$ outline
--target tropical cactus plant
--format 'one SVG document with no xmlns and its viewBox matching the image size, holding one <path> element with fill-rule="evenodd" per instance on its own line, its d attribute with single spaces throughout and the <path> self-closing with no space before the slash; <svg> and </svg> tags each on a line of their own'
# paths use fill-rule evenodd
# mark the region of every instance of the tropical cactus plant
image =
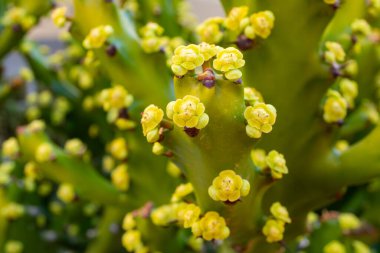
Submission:
<svg viewBox="0 0 380 253">
<path fill-rule="evenodd" d="M 292 252 L 356 253 L 374 252 L 379 242 L 376 233 L 379 223 L 376 213 L 378 209 L 380 165 L 378 113 L 379 61 L 379 22 L 380 2 L 376 0 L 328 0 L 290 1 L 221 0 L 226 17 L 212 17 L 197 25 L 186 1 L 147 0 L 143 1 L 72 0 L 73 12 L 64 5 L 41 1 L 6 1 L 0 2 L 0 58 L 15 48 L 24 58 L 30 67 L 21 69 L 18 77 L 2 76 L 0 99 L 4 129 L 0 173 L 0 252 L 84 252 L 88 253 L 121 252 Z M 23 37 L 46 13 L 61 30 L 65 48 L 54 53 Z"/>
</svg>

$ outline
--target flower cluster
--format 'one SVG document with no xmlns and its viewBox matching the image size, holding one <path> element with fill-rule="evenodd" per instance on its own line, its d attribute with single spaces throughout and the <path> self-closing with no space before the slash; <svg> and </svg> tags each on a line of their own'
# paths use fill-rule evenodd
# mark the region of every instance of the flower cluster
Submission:
<svg viewBox="0 0 380 253">
<path fill-rule="evenodd" d="M 197 33 L 201 41 L 209 43 L 219 43 L 225 38 L 229 39 L 234 38 L 237 40 L 237 44 L 239 47 L 239 40 L 243 37 L 249 40 L 254 40 L 257 36 L 265 40 L 271 33 L 274 26 L 275 17 L 273 13 L 267 10 L 255 13 L 249 16 L 248 15 L 249 11 L 248 6 L 241 6 L 239 7 L 235 7 L 231 9 L 226 18 L 212 18 L 208 19 L 198 26 Z"/>
<path fill-rule="evenodd" d="M 224 34 L 223 35 L 222 25 L 225 19 L 221 18 L 217 17 L 218 18 L 210 18 L 206 20 L 201 24 L 198 26 L 196 30 L 199 37 L 201 41 L 208 43 L 215 44 L 219 43 L 222 39 Z"/>
<path fill-rule="evenodd" d="M 36 17 L 32 16 L 33 15 L 28 14 L 26 10 L 20 7 L 13 7 L 8 10 L 4 15 L 1 21 L 1 24 L 5 26 L 20 26 L 23 30 L 27 30 L 32 27 L 35 23 L 36 21 Z"/>
<path fill-rule="evenodd" d="M 140 29 L 140 33 L 142 37 L 141 42 L 141 46 L 143 50 L 147 53 L 152 53 L 160 51 L 160 50 L 164 45 L 168 43 L 169 39 L 167 37 L 163 37 L 162 35 L 164 31 L 164 29 L 156 23 L 150 22 Z"/>
<path fill-rule="evenodd" d="M 190 194 L 194 191 L 193 187 L 191 183 L 184 183 L 186 184 L 182 184 L 177 187 L 171 198 L 171 202 L 177 202 L 181 200 L 186 196 Z"/>
<path fill-rule="evenodd" d="M 25 211 L 24 206 L 14 202 L 10 202 L 3 206 L 0 212 L 0 215 L 10 220 L 15 220 L 19 218 L 24 215 Z"/>
<path fill-rule="evenodd" d="M 106 25 L 102 25 L 97 27 L 91 29 L 91 30 L 84 40 L 83 42 L 83 46 L 87 49 L 96 49 L 102 47 L 106 42 L 109 37 L 113 34 L 113 30 L 112 26 Z"/>
<path fill-rule="evenodd" d="M 338 221 L 340 226 L 342 230 L 346 231 L 349 230 L 353 230 L 358 229 L 361 225 L 361 223 L 358 217 L 351 213 L 341 213 L 340 215 L 339 213 Z"/>
<path fill-rule="evenodd" d="M 128 190 L 129 186 L 129 180 L 130 180 L 128 172 L 128 168 L 127 164 L 123 163 L 119 165 L 111 172 L 111 178 L 113 185 L 115 185 L 116 188 L 122 191 L 124 191 Z"/>
<path fill-rule="evenodd" d="M 202 65 L 204 63 L 204 59 L 201 53 L 200 47 L 199 46 L 194 44 L 191 44 L 187 46 L 180 46 L 175 49 L 174 54 L 172 57 L 171 61 L 172 63 L 171 68 L 174 74 L 178 76 L 182 76 L 186 74 L 188 71 L 193 70 L 197 67 Z"/>
<path fill-rule="evenodd" d="M 148 248 L 143 244 L 142 239 L 141 233 L 137 228 L 137 223 L 135 215 L 132 213 L 127 213 L 124 217 L 122 225 L 122 227 L 125 231 L 122 237 L 122 244 L 123 246 L 128 252 L 145 253 L 149 252 Z"/>
<path fill-rule="evenodd" d="M 133 96 L 130 94 L 128 92 L 123 86 L 119 85 L 115 85 L 114 87 L 102 90 L 99 97 L 100 102 L 105 110 L 108 111 L 112 109 L 119 109 L 129 107 L 133 102 Z"/>
<path fill-rule="evenodd" d="M 180 127 L 191 128 L 202 129 L 206 127 L 209 121 L 209 116 L 205 112 L 205 105 L 201 102 L 199 98 L 191 95 L 187 95 L 181 99 L 178 99 L 169 103 L 166 108 L 166 113 L 169 119 L 172 119 L 177 126 Z"/>
<path fill-rule="evenodd" d="M 274 14 L 270 11 L 263 11 L 254 14 L 250 16 L 250 23 L 251 24 L 246 27 L 245 28 L 244 33 L 248 38 L 253 39 L 254 37 L 253 33 L 254 34 L 264 39 L 265 39 L 270 35 L 273 28 L 275 19 Z"/>
<path fill-rule="evenodd" d="M 22 242 L 14 240 L 11 240 L 7 241 L 4 248 L 5 248 L 5 253 L 22 253 L 24 249 L 24 246 Z"/>
<path fill-rule="evenodd" d="M 344 50 L 341 44 L 334 42 L 329 41 L 325 43 L 325 45 L 327 49 L 324 53 L 324 57 L 326 62 L 331 64 L 336 63 L 343 62 L 345 59 L 346 55 Z"/>
<path fill-rule="evenodd" d="M 148 105 L 150 106 L 146 107 L 142 114 L 141 122 L 143 130 L 143 133 L 146 137 L 149 143 L 153 143 L 159 140 L 160 136 L 159 132 L 160 124 L 163 119 L 164 114 L 163 110 L 158 107 L 154 105 Z"/>
<path fill-rule="evenodd" d="M 340 242 L 336 240 L 334 240 L 325 245 L 323 249 L 323 253 L 346 253 L 346 250 L 344 245 Z"/>
<path fill-rule="evenodd" d="M 358 95 L 358 86 L 357 82 L 346 78 L 342 78 L 339 83 L 339 88 L 341 93 L 343 97 L 347 102 L 349 108 L 353 108 L 355 104 L 355 100 Z"/>
<path fill-rule="evenodd" d="M 3 142 L 2 147 L 2 155 L 11 159 L 15 159 L 19 156 L 20 150 L 17 140 L 15 137 L 11 137 Z"/>
<path fill-rule="evenodd" d="M 53 160 L 55 159 L 55 155 L 53 147 L 50 143 L 41 143 L 37 148 L 35 154 L 35 160 L 40 163 L 48 162 Z"/>
<path fill-rule="evenodd" d="M 262 94 L 254 88 L 252 87 L 244 87 L 244 99 L 247 105 L 251 105 L 251 106 L 255 104 L 256 102 L 260 102 L 264 103 L 264 100 Z"/>
<path fill-rule="evenodd" d="M 221 50 L 217 53 L 216 58 L 213 62 L 213 66 L 216 70 L 221 71 L 228 80 L 236 81 L 237 80 L 241 78 L 242 74 L 242 72 L 238 69 L 245 65 L 245 60 L 243 59 L 243 55 L 238 49 L 231 47 L 227 47 L 229 48 L 223 49 Z"/>
<path fill-rule="evenodd" d="M 329 90 L 327 94 L 327 98 L 324 104 L 323 109 L 324 113 L 323 116 L 324 120 L 328 123 L 334 123 L 343 121 L 347 114 L 347 103 L 346 101 L 338 91 L 333 90 Z"/>
<path fill-rule="evenodd" d="M 351 27 L 353 34 L 360 36 L 367 36 L 371 33 L 372 29 L 371 27 L 366 20 L 362 19 L 356 19 L 351 25 Z"/>
<path fill-rule="evenodd" d="M 65 203 L 70 203 L 74 200 L 76 196 L 74 188 L 71 184 L 65 183 L 61 184 L 60 183 L 59 189 L 58 187 L 57 194 L 58 198 L 64 202 Z"/>
<path fill-rule="evenodd" d="M 56 8 L 52 11 L 51 15 L 51 19 L 52 19 L 54 24 L 58 27 L 63 27 L 65 24 L 67 20 L 66 15 L 67 11 L 67 7 L 63 6 L 63 7 Z"/>
<path fill-rule="evenodd" d="M 177 210 L 177 219 L 180 224 L 185 228 L 191 228 L 199 219 L 201 213 L 201 209 L 197 206 L 194 204 L 188 204 L 183 202 L 178 205 Z"/>
<path fill-rule="evenodd" d="M 177 217 L 177 213 L 178 203 L 172 203 L 174 204 L 163 205 L 157 208 L 152 211 L 150 216 L 152 221 L 155 225 L 161 226 L 165 226 L 175 221 Z"/>
<path fill-rule="evenodd" d="M 14 161 L 5 161 L 0 164 L 0 186 L 4 186 L 9 184 L 11 181 L 11 174 L 13 170 L 14 170 L 16 165 Z"/>
<path fill-rule="evenodd" d="M 249 137 L 254 138 L 260 138 L 262 135 L 262 133 L 268 133 L 272 131 L 272 127 L 276 121 L 277 113 L 275 107 L 269 104 L 266 104 L 262 102 L 258 102 L 251 106 L 247 107 L 244 112 L 244 116 L 248 123 L 246 127 L 246 132 Z"/>
<path fill-rule="evenodd" d="M 267 155 L 264 150 L 260 149 L 255 149 L 251 151 L 251 158 L 254 164 L 258 169 L 260 171 L 266 173 L 264 172 L 268 172 L 270 173 L 272 178 L 275 179 L 281 179 L 283 176 L 283 174 L 288 174 L 288 169 L 286 165 L 286 161 L 283 155 L 278 152 L 274 150 L 270 151 Z"/>
<path fill-rule="evenodd" d="M 248 180 L 243 179 L 232 170 L 225 170 L 220 172 L 218 176 L 213 180 L 212 185 L 208 188 L 208 192 L 211 198 L 216 201 L 231 202 L 237 202 L 240 198 L 248 195 L 250 190 L 250 184 Z"/>
<path fill-rule="evenodd" d="M 75 138 L 76 139 L 71 139 L 67 141 L 66 142 L 64 148 L 66 152 L 70 155 L 74 156 L 79 157 L 83 156 L 86 151 L 87 148 L 83 142 L 79 139 Z"/>
<path fill-rule="evenodd" d="M 201 237 L 206 240 L 222 240 L 228 237 L 230 232 L 229 228 L 226 225 L 224 218 L 220 216 L 217 212 L 212 211 L 205 213 L 202 217 L 200 207 L 192 203 L 179 202 L 161 206 L 156 208 L 152 211 L 150 216 L 153 223 L 158 226 L 166 226 L 172 223 L 177 222 L 178 225 L 184 228 L 191 228 L 192 232 L 195 237 Z"/>
<path fill-rule="evenodd" d="M 224 218 L 220 216 L 217 212 L 211 211 L 205 214 L 199 221 L 195 222 L 192 226 L 192 231 L 195 236 L 202 236 L 203 238 L 204 239 L 208 241 L 213 240 L 223 240 L 227 238 L 229 236 L 230 232 L 229 228 L 227 226 Z"/>
<path fill-rule="evenodd" d="M 278 179 L 282 178 L 283 174 L 288 174 L 288 169 L 286 165 L 286 161 L 283 155 L 278 152 L 274 150 L 273 150 L 269 152 L 266 158 L 267 165 L 268 165 L 271 171 L 271 174 L 274 179 Z"/>
<path fill-rule="evenodd" d="M 263 234 L 265 235 L 268 242 L 271 243 L 281 241 L 283 238 L 283 234 L 285 231 L 285 223 L 291 223 L 287 209 L 278 202 L 276 202 L 271 205 L 270 210 L 272 217 L 267 220 L 265 225 L 262 230 Z"/>
<path fill-rule="evenodd" d="M 111 155 L 115 158 L 119 160 L 123 160 L 127 158 L 128 154 L 128 151 L 127 144 L 124 138 L 120 137 L 117 138 L 111 141 L 108 146 L 108 149 Z"/>
</svg>

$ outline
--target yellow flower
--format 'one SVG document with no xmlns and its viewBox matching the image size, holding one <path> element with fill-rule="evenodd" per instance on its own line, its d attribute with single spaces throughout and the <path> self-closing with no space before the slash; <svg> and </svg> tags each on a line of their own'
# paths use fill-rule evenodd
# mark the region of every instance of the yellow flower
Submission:
<svg viewBox="0 0 380 253">
<path fill-rule="evenodd" d="M 309 212 L 307 215 L 307 217 L 306 222 L 308 226 L 314 226 L 312 225 L 319 221 L 319 217 L 318 214 L 317 214 L 313 212 Z"/>
<path fill-rule="evenodd" d="M 67 141 L 66 140 L 65 146 L 64 148 L 67 153 L 74 156 L 81 156 L 85 153 L 86 149 L 86 147 L 83 142 L 79 139 L 75 138 L 76 139 L 71 139 Z"/>
<path fill-rule="evenodd" d="M 356 76 L 358 72 L 358 65 L 357 61 L 353 60 L 347 60 L 349 61 L 345 62 L 344 67 L 344 73 L 347 75 L 353 77 L 351 76 Z"/>
<path fill-rule="evenodd" d="M 64 7 L 60 7 L 53 10 L 51 14 L 51 17 L 54 23 L 57 27 L 63 27 L 65 25 L 67 18 L 66 20 L 67 7 L 63 6 Z"/>
<path fill-rule="evenodd" d="M 129 186 L 129 179 L 128 168 L 126 164 L 122 164 L 120 165 L 119 165 L 112 171 L 111 176 L 112 181 L 113 185 L 115 185 L 116 188 L 122 191 L 124 191 L 128 190 Z"/>
<path fill-rule="evenodd" d="M 168 118 L 172 119 L 177 126 L 182 127 L 202 129 L 208 124 L 209 120 L 209 116 L 204 112 L 205 108 L 204 104 L 200 102 L 199 98 L 191 95 L 187 95 L 182 99 L 178 99 L 175 101 L 170 102 L 167 106 L 166 111 Z"/>
<path fill-rule="evenodd" d="M 331 90 L 329 90 L 327 94 L 327 98 L 325 102 L 323 107 L 324 111 L 323 117 L 326 122 L 328 123 L 332 123 L 342 121 L 346 117 L 347 111 L 347 103 L 344 98 L 343 98 L 339 92 Z"/>
<path fill-rule="evenodd" d="M 209 18 L 197 27 L 196 31 L 201 41 L 208 43 L 216 44 L 220 42 L 222 40 L 223 36 L 223 32 L 220 27 L 224 20 L 223 18 Z"/>
<path fill-rule="evenodd" d="M 181 203 L 178 207 L 177 210 L 177 217 L 178 221 L 182 224 L 184 228 L 189 228 L 197 221 L 198 221 L 201 211 L 201 209 L 197 206 L 194 204 Z"/>
<path fill-rule="evenodd" d="M 184 197 L 188 195 L 194 191 L 193 187 L 191 183 L 185 183 L 187 184 L 182 184 L 177 187 L 171 198 L 171 202 L 177 202 L 181 200 Z"/>
<path fill-rule="evenodd" d="M 115 124 L 119 130 L 130 130 L 135 128 L 136 126 L 136 122 L 125 118 L 117 118 L 115 122 Z"/>
<path fill-rule="evenodd" d="M 24 67 L 20 69 L 20 77 L 27 82 L 32 82 L 34 79 L 34 75 L 31 69 Z"/>
<path fill-rule="evenodd" d="M 357 19 L 351 24 L 351 28 L 353 32 L 353 33 L 361 35 L 365 35 L 366 36 L 370 34 L 371 32 L 371 27 L 366 20 L 362 19 Z"/>
<path fill-rule="evenodd" d="M 323 253 L 346 253 L 346 252 L 345 248 L 343 244 L 336 240 L 334 240 L 325 245 L 323 249 Z"/>
<path fill-rule="evenodd" d="M 261 170 L 265 168 L 267 166 L 266 159 L 266 154 L 265 150 L 259 149 L 253 149 L 250 154 L 251 154 L 251 158 L 255 166 L 259 167 Z"/>
<path fill-rule="evenodd" d="M 220 172 L 218 176 L 214 179 L 211 186 L 209 187 L 208 192 L 211 198 L 216 201 L 225 201 L 234 202 L 238 200 L 242 197 L 247 196 L 250 190 L 250 184 L 247 180 L 243 179 L 232 170 L 225 170 Z"/>
<path fill-rule="evenodd" d="M 352 108 L 354 105 L 354 101 L 355 99 L 358 95 L 358 86 L 357 82 L 354 81 L 346 78 L 344 78 L 340 81 L 339 86 L 340 90 L 344 98 L 347 102 L 350 108 Z"/>
<path fill-rule="evenodd" d="M 193 70 L 197 67 L 202 65 L 204 63 L 204 59 L 201 53 L 200 47 L 197 45 L 191 44 L 187 46 L 180 46 L 175 49 L 174 54 L 171 59 L 172 61 L 172 65 L 171 67 L 174 73 L 175 74 L 179 76 L 186 74 L 188 70 Z"/>
<path fill-rule="evenodd" d="M 285 223 L 291 223 L 291 219 L 289 218 L 289 214 L 286 208 L 279 203 L 281 202 L 276 202 L 271 205 L 270 210 L 271 213 L 276 219 L 281 221 Z"/>
<path fill-rule="evenodd" d="M 207 61 L 209 60 L 217 54 L 218 50 L 218 48 L 213 44 L 209 44 L 205 42 L 201 42 L 203 43 L 199 44 L 200 52 L 206 62 Z"/>
<path fill-rule="evenodd" d="M 240 78 L 241 76 L 241 71 L 236 69 L 243 67 L 245 65 L 245 61 L 243 58 L 243 54 L 237 49 L 232 47 L 228 47 L 228 48 L 220 50 L 217 54 L 217 58 L 213 61 L 213 66 L 215 69 L 225 73 L 226 78 L 230 80 L 235 80 Z"/>
<path fill-rule="evenodd" d="M 128 154 L 128 151 L 126 141 L 121 137 L 114 139 L 109 145 L 109 151 L 113 157 L 119 160 L 123 160 L 127 158 Z"/>
<path fill-rule="evenodd" d="M 68 203 L 72 202 L 75 198 L 76 194 L 75 193 L 74 187 L 70 184 L 66 183 L 61 183 L 57 191 L 57 195 L 59 199 L 66 203 Z"/>
<path fill-rule="evenodd" d="M 187 243 L 190 248 L 197 252 L 201 252 L 201 251 L 203 247 L 203 240 L 202 238 L 198 238 L 193 235 L 189 238 Z"/>
<path fill-rule="evenodd" d="M 124 230 L 132 230 L 135 226 L 136 228 L 136 222 L 134 218 L 132 213 L 127 213 L 124 218 L 123 221 L 123 222 L 122 226 Z"/>
<path fill-rule="evenodd" d="M 24 247 L 22 242 L 13 240 L 10 240 L 6 242 L 5 247 L 5 253 L 22 253 Z"/>
<path fill-rule="evenodd" d="M 273 178 L 278 179 L 282 178 L 283 173 L 284 174 L 288 174 L 288 169 L 286 165 L 286 161 L 283 155 L 274 150 L 271 150 L 266 158 L 267 165 L 270 167 L 272 176 Z"/>
<path fill-rule="evenodd" d="M 349 142 L 345 140 L 338 140 L 336 143 L 334 148 L 340 153 L 343 153 L 344 151 L 348 150 L 349 146 Z"/>
<path fill-rule="evenodd" d="M 235 31 L 239 29 L 241 21 L 247 16 L 248 12 L 248 7 L 246 6 L 242 6 L 240 7 L 236 7 L 232 8 L 225 20 L 224 23 L 225 27 L 226 27 L 230 30 L 231 30 Z"/>
<path fill-rule="evenodd" d="M 102 47 L 108 38 L 113 34 L 113 30 L 112 26 L 107 25 L 104 25 L 93 28 L 86 37 L 83 42 L 83 46 L 87 49 L 93 49 Z"/>
<path fill-rule="evenodd" d="M 141 233 L 137 230 L 130 230 L 126 232 L 125 232 L 122 237 L 122 244 L 124 248 L 128 251 L 134 251 L 141 246 L 142 242 L 141 241 Z"/>
<path fill-rule="evenodd" d="M 103 106 L 104 110 L 108 111 L 111 109 L 119 109 L 127 107 L 131 105 L 133 101 L 133 96 L 130 94 L 128 92 L 123 86 L 119 85 L 115 85 L 114 87 L 107 89 L 102 90 L 99 97 L 100 102 Z"/>
<path fill-rule="evenodd" d="M 223 217 L 219 216 L 218 212 L 210 211 L 205 214 L 199 221 L 194 223 L 192 226 L 192 231 L 195 236 L 202 236 L 205 240 L 209 241 L 214 239 L 215 240 L 223 240 L 227 238 L 229 236 L 230 232 L 229 228 L 226 225 L 226 223 Z"/>
<path fill-rule="evenodd" d="M 275 107 L 269 104 L 266 104 L 261 102 L 257 102 L 252 106 L 248 106 L 244 112 L 244 116 L 248 123 L 246 129 L 247 135 L 253 138 L 261 138 L 262 132 L 267 133 L 272 132 L 272 127 L 276 121 L 277 113 Z"/>
<path fill-rule="evenodd" d="M 254 88 L 250 87 L 244 87 L 244 100 L 247 102 L 251 105 L 255 104 L 257 102 L 264 102 L 264 100 L 262 94 Z"/>
<path fill-rule="evenodd" d="M 158 107 L 154 105 L 148 105 L 150 106 L 146 107 L 142 115 L 141 124 L 142 124 L 143 132 L 144 136 L 147 136 L 148 133 L 153 130 L 159 127 L 159 125 L 161 122 L 163 118 L 164 114 L 163 110 Z"/>
<path fill-rule="evenodd" d="M 156 23 L 152 22 L 148 22 L 145 26 L 140 29 L 140 34 L 144 37 L 152 37 L 159 36 L 163 34 L 164 30 L 161 26 Z"/>
<path fill-rule="evenodd" d="M 173 162 L 169 161 L 167 165 L 167 170 L 168 174 L 175 178 L 179 177 L 182 173 L 181 171 Z"/>
<path fill-rule="evenodd" d="M 353 243 L 354 253 L 371 253 L 371 250 L 367 245 L 360 241 L 356 240 Z"/>
<path fill-rule="evenodd" d="M 19 204 L 14 202 L 9 202 L 11 203 L 8 203 L 0 209 L 0 214 L 6 218 L 12 220 L 18 219 L 20 217 L 24 214 L 24 210 L 25 211 L 23 206 Z"/>
<path fill-rule="evenodd" d="M 56 158 L 55 157 L 55 156 L 53 148 L 51 144 L 49 143 L 43 143 L 39 145 L 35 153 L 35 158 L 37 162 L 42 163 L 50 161 Z"/>
<path fill-rule="evenodd" d="M 169 205 L 164 205 L 159 207 L 155 209 L 151 212 L 151 216 L 152 222 L 156 225 L 161 226 L 165 226 L 172 222 L 176 219 L 177 215 L 177 210 L 178 204 L 171 204 Z"/>
<path fill-rule="evenodd" d="M 267 242 L 271 243 L 281 241 L 283 238 L 283 234 L 285 230 L 284 225 L 285 224 L 281 221 L 276 220 L 272 219 L 268 219 L 265 224 L 265 225 L 262 230 L 263 233 L 266 237 Z"/>
<path fill-rule="evenodd" d="M 38 101 L 41 106 L 44 107 L 48 106 L 51 103 L 52 99 L 52 95 L 50 91 L 46 90 L 43 91 L 38 94 Z"/>
<path fill-rule="evenodd" d="M 36 20 L 37 19 L 33 16 L 28 14 L 26 10 L 22 8 L 18 7 L 12 7 L 5 13 L 1 21 L 1 23 L 5 26 L 19 25 L 25 30 L 29 29 L 30 28 L 35 24 Z"/>
<path fill-rule="evenodd" d="M 339 224 L 342 230 L 353 230 L 358 229 L 361 225 L 361 223 L 359 219 L 354 214 L 350 213 L 341 213 L 338 218 Z"/>
<path fill-rule="evenodd" d="M 160 155 L 164 154 L 165 150 L 165 148 L 161 143 L 157 142 L 155 142 L 152 147 L 152 153 L 156 155 Z"/>
<path fill-rule="evenodd" d="M 24 171 L 25 177 L 29 178 L 34 180 L 38 178 L 40 173 L 39 169 L 38 169 L 36 164 L 33 162 L 27 162 L 24 167 Z"/>
<path fill-rule="evenodd" d="M 147 37 L 141 39 L 141 46 L 144 51 L 144 52 L 149 53 L 159 52 L 162 46 L 167 42 L 167 38 L 163 37 Z"/>
<path fill-rule="evenodd" d="M 255 34 L 265 39 L 266 38 L 270 35 L 273 28 L 275 19 L 274 14 L 270 11 L 263 11 L 251 15 L 250 18 L 251 23 L 254 29 Z"/>
<path fill-rule="evenodd" d="M 20 152 L 20 148 L 16 138 L 15 137 L 11 137 L 3 142 L 2 147 L 2 152 L 3 156 L 8 157 L 12 159 L 16 159 L 18 156 Z"/>
<path fill-rule="evenodd" d="M 341 45 L 338 43 L 329 41 L 325 43 L 327 50 L 324 55 L 325 56 L 325 60 L 329 63 L 340 62 L 344 61 L 345 57 L 345 52 Z"/>
</svg>

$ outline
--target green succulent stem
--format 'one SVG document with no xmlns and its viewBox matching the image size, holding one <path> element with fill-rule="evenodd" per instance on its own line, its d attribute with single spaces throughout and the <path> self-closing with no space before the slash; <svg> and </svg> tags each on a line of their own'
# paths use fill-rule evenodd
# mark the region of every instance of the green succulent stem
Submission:
<svg viewBox="0 0 380 253">
<path fill-rule="evenodd" d="M 38 168 L 42 170 L 43 175 L 58 183 L 70 183 L 78 192 L 79 196 L 88 199 L 97 203 L 115 206 L 124 206 L 127 201 L 127 197 L 123 194 L 120 194 L 115 187 L 114 187 L 96 172 L 96 170 L 88 163 L 77 158 L 71 157 L 65 153 L 59 148 L 53 144 L 43 132 L 30 133 L 26 130 L 20 129 L 18 131 L 18 139 L 21 147 L 21 151 L 25 160 L 34 160 L 35 153 L 39 145 L 46 142 L 52 144 L 54 149 L 55 159 L 49 162 L 42 163 L 38 163 Z M 85 183 L 82 181 L 86 179 Z"/>
<path fill-rule="evenodd" d="M 103 216 L 97 228 L 97 236 L 89 245 L 86 250 L 86 253 L 101 253 L 112 252 L 116 250 L 114 239 L 115 235 L 110 231 L 112 226 L 116 224 L 120 224 L 121 221 L 125 213 L 125 208 L 111 206 L 107 206 L 103 212 Z"/>
<path fill-rule="evenodd" d="M 111 57 L 107 54 L 105 48 L 95 49 L 96 56 L 100 59 L 103 68 L 107 71 L 113 82 L 123 85 L 137 98 L 141 99 L 144 104 L 153 103 L 162 107 L 168 100 L 171 95 L 167 88 L 170 79 L 165 64 L 164 55 L 155 55 L 151 56 L 144 53 L 139 44 L 140 39 L 136 31 L 136 28 L 130 19 L 112 3 L 101 0 L 74 0 L 75 16 L 73 23 L 73 32 L 81 42 L 91 29 L 100 25 L 111 25 L 115 31 L 109 42 L 117 48 L 117 54 Z M 81 20 L 87 20 L 87 22 L 81 22 Z"/>
<path fill-rule="evenodd" d="M 341 168 L 339 172 L 339 179 L 342 183 L 347 185 L 358 184 L 363 183 L 373 178 L 380 176 L 380 152 L 378 146 L 378 141 L 380 137 L 380 127 L 376 126 L 368 135 L 357 143 L 352 146 L 345 152 L 344 152 L 340 158 L 340 162 Z"/>
</svg>

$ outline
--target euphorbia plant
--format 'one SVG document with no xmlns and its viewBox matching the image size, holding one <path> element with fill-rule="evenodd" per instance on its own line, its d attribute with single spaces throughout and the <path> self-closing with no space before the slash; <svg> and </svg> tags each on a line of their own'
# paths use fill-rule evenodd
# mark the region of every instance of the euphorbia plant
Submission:
<svg viewBox="0 0 380 253">
<path fill-rule="evenodd" d="M 227 17 L 211 17 L 196 27 L 184 1 L 135 1 L 73 0 L 74 13 L 70 14 L 67 8 L 58 4 L 52 6 L 50 17 L 58 27 L 64 27 L 62 38 L 68 47 L 49 56 L 35 43 L 21 38 L 43 13 L 45 1 L 33 1 L 33 9 L 24 1 L 12 1 L 0 9 L 3 15 L 0 39 L 0 57 L 19 43 L 18 49 L 31 67 L 2 86 L 1 102 L 5 112 L 18 112 L 19 116 L 8 124 L 13 136 L 3 142 L 0 181 L 2 186 L 1 197 L 0 247 L 6 252 L 59 252 L 63 250 L 78 252 L 120 252 L 122 248 L 130 252 L 290 252 L 302 250 L 308 252 L 368 252 L 375 241 L 362 237 L 370 226 L 351 213 L 361 208 L 346 210 L 352 194 L 340 203 L 342 213 L 319 210 L 342 198 L 348 187 L 366 183 L 380 174 L 378 141 L 380 137 L 377 112 L 378 22 L 379 2 L 359 0 L 262 1 L 248 0 L 222 1 Z M 26 103 L 20 102 L 16 93 L 35 78 L 35 90 L 25 95 Z"/>
</svg>

